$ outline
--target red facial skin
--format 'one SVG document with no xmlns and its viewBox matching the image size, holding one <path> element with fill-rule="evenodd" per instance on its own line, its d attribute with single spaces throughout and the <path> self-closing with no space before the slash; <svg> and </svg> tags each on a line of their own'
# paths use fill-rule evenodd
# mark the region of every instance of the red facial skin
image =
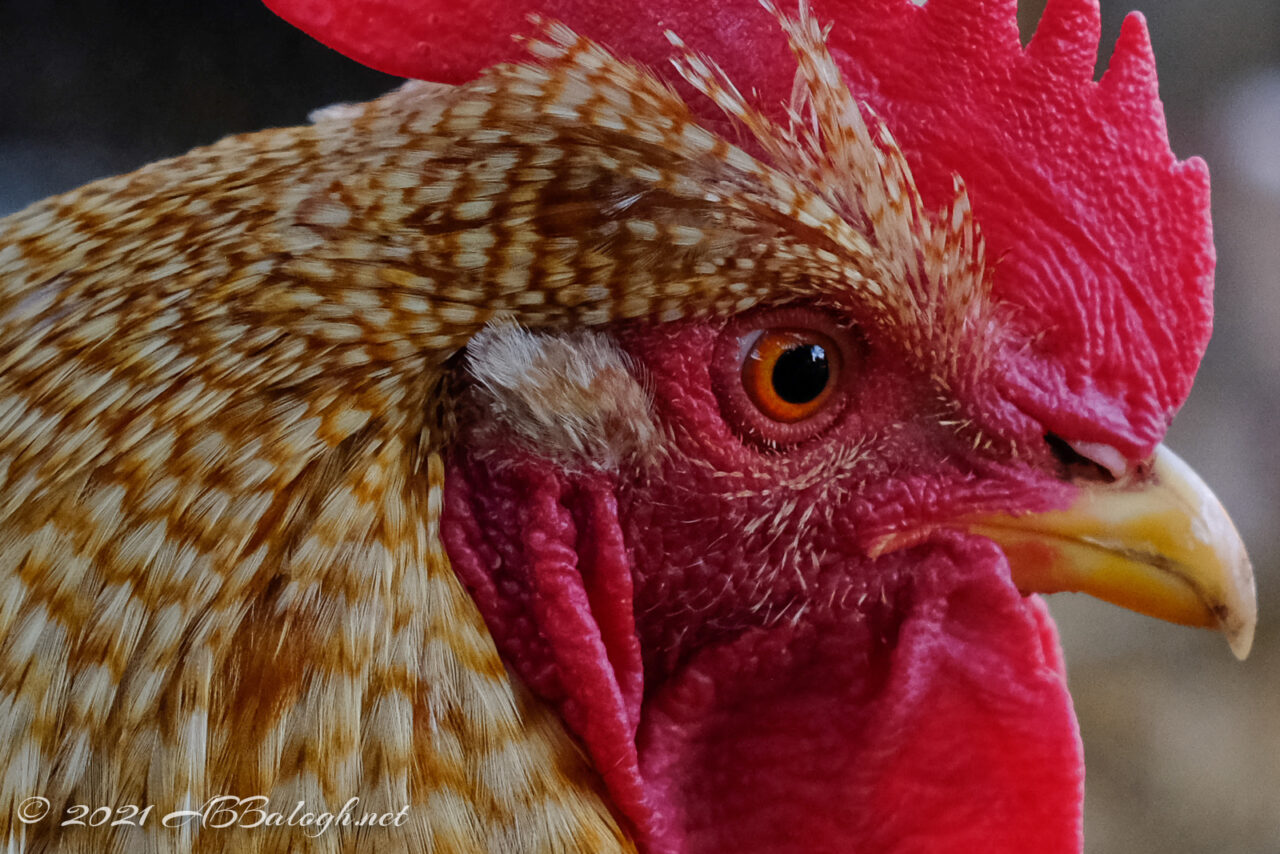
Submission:
<svg viewBox="0 0 1280 854">
<path fill-rule="evenodd" d="M 649 852 L 1079 851 L 1080 749 L 1054 633 L 1042 606 L 1013 589 L 1003 557 L 990 542 L 938 532 L 913 548 L 870 559 L 868 550 L 880 534 L 991 508 L 1043 509 L 1071 496 L 1048 452 L 1018 464 L 979 452 L 955 428 L 930 381 L 892 351 L 854 334 L 834 419 L 797 444 L 773 447 L 755 437 L 723 387 L 741 373 L 713 356 L 752 322 L 794 324 L 798 312 L 785 310 L 720 326 L 694 323 L 630 327 L 617 336 L 653 387 L 655 412 L 668 437 L 669 451 L 655 471 L 614 476 L 569 474 L 548 463 L 501 448 L 491 429 L 461 442 L 448 479 L 443 535 L 456 569 L 474 594 L 503 655 L 535 692 L 556 704 L 595 761 L 615 802 Z M 836 319 L 802 311 L 812 328 L 827 330 Z"/>
</svg>

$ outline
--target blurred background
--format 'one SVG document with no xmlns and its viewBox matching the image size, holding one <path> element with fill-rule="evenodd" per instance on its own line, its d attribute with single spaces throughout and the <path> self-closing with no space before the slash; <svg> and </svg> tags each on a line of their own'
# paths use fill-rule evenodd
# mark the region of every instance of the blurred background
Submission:
<svg viewBox="0 0 1280 854">
<path fill-rule="evenodd" d="M 1244 665 L 1234 662 L 1220 636 L 1180 629 L 1075 596 L 1050 600 L 1061 628 L 1086 751 L 1086 847 L 1090 854 L 1280 854 L 1280 435 L 1280 52 L 1280 0 L 1103 0 L 1102 71 L 1125 13 L 1135 5 L 1147 16 L 1157 56 L 1172 145 L 1179 156 L 1201 155 L 1211 164 L 1218 265 L 1216 331 L 1194 390 L 1168 441 L 1213 486 L 1236 521 L 1256 563 L 1261 613 L 1254 653 Z M 372 99 L 398 82 L 348 62 L 275 18 L 255 0 L 222 0 L 206 3 L 0 0 L 0 216 L 45 196 L 240 132 L 304 122 L 309 110 L 340 101 Z M 1023 0 L 1020 11 L 1024 35 L 1031 34 L 1044 0 Z"/>
</svg>

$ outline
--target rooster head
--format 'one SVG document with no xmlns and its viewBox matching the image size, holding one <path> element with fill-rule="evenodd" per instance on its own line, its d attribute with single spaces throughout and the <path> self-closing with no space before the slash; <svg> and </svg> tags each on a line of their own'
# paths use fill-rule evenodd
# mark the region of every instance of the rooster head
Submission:
<svg viewBox="0 0 1280 854">
<path fill-rule="evenodd" d="M 1170 153 L 1144 22 L 1127 18 L 1106 74 L 1093 80 L 1100 21 L 1094 0 L 1051 0 L 1029 45 L 1020 44 L 1013 0 L 829 0 L 782 15 L 744 0 L 696 4 L 268 0 L 277 13 L 357 60 L 394 74 L 473 87 L 442 108 L 456 148 L 420 180 L 443 214 L 422 208 L 421 227 L 456 234 L 458 259 L 479 253 L 468 286 L 490 289 L 492 311 L 457 310 L 476 330 L 453 363 L 442 540 L 511 671 L 558 712 L 593 762 L 615 807 L 647 851 L 1078 851 L 1082 753 L 1054 628 L 1036 592 L 1083 591 L 1168 620 L 1223 628 L 1237 654 L 1248 652 L 1255 615 L 1251 570 L 1234 530 L 1207 488 L 1159 442 L 1188 391 L 1210 331 L 1213 255 L 1205 165 Z"/>
</svg>

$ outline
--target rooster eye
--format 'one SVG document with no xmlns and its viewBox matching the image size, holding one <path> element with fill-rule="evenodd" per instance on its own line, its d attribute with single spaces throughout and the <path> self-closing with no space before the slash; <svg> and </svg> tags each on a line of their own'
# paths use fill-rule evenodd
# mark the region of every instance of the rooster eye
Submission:
<svg viewBox="0 0 1280 854">
<path fill-rule="evenodd" d="M 866 350 L 856 330 L 845 325 L 824 311 L 798 307 L 782 307 L 748 313 L 730 322 L 723 330 L 712 357 L 711 381 L 723 415 L 730 426 L 746 440 L 759 442 L 772 452 L 793 446 L 824 432 L 843 415 L 856 388 Z"/>
<path fill-rule="evenodd" d="M 829 397 L 838 380 L 841 365 L 838 347 L 827 336 L 812 330 L 792 329 L 770 329 L 746 340 L 747 348 L 742 365 L 742 382 L 748 397 L 762 413 L 775 421 L 790 424 L 802 421 L 820 410 Z"/>
</svg>

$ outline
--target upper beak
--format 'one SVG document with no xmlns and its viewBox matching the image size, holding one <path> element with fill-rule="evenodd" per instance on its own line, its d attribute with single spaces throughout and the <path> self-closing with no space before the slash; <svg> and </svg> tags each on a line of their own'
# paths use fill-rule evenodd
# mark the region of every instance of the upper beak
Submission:
<svg viewBox="0 0 1280 854">
<path fill-rule="evenodd" d="M 1018 516 L 996 515 L 964 520 L 963 528 L 996 541 L 1007 554 L 1015 584 L 1025 593 L 1082 592 L 1148 615 L 1186 625 L 1220 628 L 1237 658 L 1244 659 L 1251 648 L 1256 622 L 1256 594 L 1252 568 L 1243 543 L 1220 502 L 1190 467 L 1162 444 L 1149 464 L 1111 483 L 1082 482 L 1078 498 L 1065 510 Z"/>
</svg>

